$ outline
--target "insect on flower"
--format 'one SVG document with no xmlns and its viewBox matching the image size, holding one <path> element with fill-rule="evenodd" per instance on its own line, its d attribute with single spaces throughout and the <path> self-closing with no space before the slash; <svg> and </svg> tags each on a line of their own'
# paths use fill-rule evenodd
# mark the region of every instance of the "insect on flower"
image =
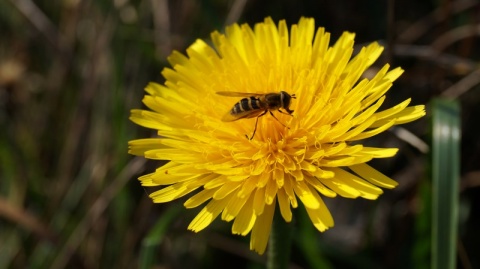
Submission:
<svg viewBox="0 0 480 269">
<path fill-rule="evenodd" d="M 363 145 L 362 140 L 376 136 L 394 126 L 414 121 L 425 115 L 425 105 L 410 105 L 410 98 L 392 107 L 385 107 L 386 93 L 404 71 L 399 67 L 393 69 L 386 63 L 369 78 L 362 76 L 381 55 L 383 48 L 376 42 L 366 45 L 354 55 L 354 33 L 345 32 L 332 44 L 331 35 L 323 27 L 317 28 L 312 18 L 301 18 L 297 24 L 288 26 L 285 20 L 275 23 L 270 17 L 252 27 L 246 24 L 228 26 L 223 34 L 218 31 L 212 32 L 212 43 L 198 39 L 187 49 L 187 53 L 173 52 L 168 59 L 172 66 L 161 71 L 166 80 L 164 84 L 149 83 L 143 101 L 148 109 L 132 109 L 130 119 L 138 125 L 155 130 L 159 137 L 133 139 L 129 143 L 129 153 L 149 159 L 169 161 L 153 172 L 139 177 L 142 186 L 157 187 L 150 195 L 154 203 L 165 203 L 189 196 L 184 205 L 188 209 L 203 207 L 187 228 L 194 232 L 201 232 L 219 218 L 232 223 L 231 230 L 233 234 L 250 235 L 250 249 L 263 254 L 267 247 L 275 217 L 280 216 L 286 222 L 292 222 L 296 213 L 293 209 L 302 205 L 315 228 L 321 233 L 334 226 L 334 220 L 323 199 L 337 196 L 375 200 L 383 193 L 382 188 L 393 189 L 398 183 L 366 163 L 373 159 L 393 157 L 399 149 Z M 251 143 L 257 130 L 258 118 L 268 113 L 273 116 L 262 117 L 272 125 L 265 128 L 260 124 L 256 143 Z M 233 85 L 246 89 L 266 89 L 253 93 L 223 92 Z M 257 119 L 252 135 L 237 119 Z M 227 115 L 218 115 L 218 107 L 224 108 Z M 246 139 L 237 134 L 246 134 Z M 299 120 L 286 121 L 294 117 Z M 291 115 L 283 117 L 279 113 Z"/>
<path fill-rule="evenodd" d="M 256 117 L 255 127 L 252 135 L 249 139 L 247 135 L 246 136 L 249 140 L 253 139 L 257 129 L 258 119 L 266 114 L 267 112 L 281 124 L 285 127 L 288 128 L 276 118 L 272 112 L 276 110 L 287 115 L 291 115 L 294 111 L 289 109 L 291 98 L 296 99 L 295 94 L 291 95 L 283 90 L 278 93 L 257 94 L 253 93 L 229 92 L 216 92 L 220 95 L 232 97 L 245 97 L 235 104 L 231 110 L 223 116 L 222 121 L 228 122 L 235 121 L 240 119 Z M 282 107 L 286 112 L 282 111 Z"/>
</svg>

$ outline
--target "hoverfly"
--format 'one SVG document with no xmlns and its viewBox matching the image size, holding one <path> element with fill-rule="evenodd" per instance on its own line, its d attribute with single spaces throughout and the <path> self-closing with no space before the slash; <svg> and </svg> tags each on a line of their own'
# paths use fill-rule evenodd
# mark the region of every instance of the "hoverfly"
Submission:
<svg viewBox="0 0 480 269">
<path fill-rule="evenodd" d="M 249 139 L 247 135 L 246 136 L 249 140 L 253 139 L 257 129 L 258 119 L 266 114 L 267 112 L 281 124 L 285 127 L 288 128 L 276 118 L 272 112 L 276 110 L 287 115 L 291 115 L 294 111 L 289 109 L 291 98 L 296 99 L 295 93 L 291 95 L 283 90 L 277 93 L 258 94 L 252 93 L 230 92 L 216 92 L 220 95 L 234 97 L 245 97 L 236 103 L 233 107 L 221 120 L 227 122 L 235 121 L 240 119 L 256 117 L 255 127 L 252 135 Z M 282 111 L 283 108 L 286 112 Z"/>
</svg>

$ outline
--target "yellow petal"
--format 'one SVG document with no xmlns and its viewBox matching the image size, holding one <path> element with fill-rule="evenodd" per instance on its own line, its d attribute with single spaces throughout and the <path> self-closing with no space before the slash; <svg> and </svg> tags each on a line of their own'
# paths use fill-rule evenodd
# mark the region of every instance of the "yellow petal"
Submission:
<svg viewBox="0 0 480 269">
<path fill-rule="evenodd" d="M 376 117 L 377 121 L 380 120 L 387 118 L 390 118 L 395 115 L 399 113 L 405 109 L 411 101 L 410 97 L 409 99 L 408 99 L 397 105 L 388 109 L 384 110 L 380 112 L 375 113 L 374 116 Z"/>
<path fill-rule="evenodd" d="M 129 150 L 129 154 L 140 156 L 144 155 L 145 152 L 150 150 L 153 148 L 157 148 L 162 147 L 162 144 L 160 143 L 160 139 L 150 138 L 146 138 L 148 139 L 142 139 L 132 140 L 128 142 Z"/>
<path fill-rule="evenodd" d="M 272 204 L 272 203 L 275 199 L 277 192 L 278 189 L 275 181 L 271 180 L 267 183 L 265 190 L 265 203 L 269 205 Z"/>
<path fill-rule="evenodd" d="M 160 203 L 169 202 L 184 196 L 197 189 L 199 186 L 189 188 L 185 184 L 181 183 L 178 183 L 164 188 L 158 191 L 153 192 L 149 195 L 152 199 L 154 203 Z"/>
<path fill-rule="evenodd" d="M 404 70 L 402 68 L 398 67 L 397 67 L 386 74 L 385 79 L 387 79 L 391 81 L 395 81 L 396 80 L 403 74 Z"/>
<path fill-rule="evenodd" d="M 293 184 L 294 189 L 295 193 L 300 199 L 305 206 L 305 207 L 312 208 L 317 208 L 321 205 L 320 204 L 317 198 L 314 194 L 317 191 L 312 191 L 304 181 L 300 181 Z"/>
<path fill-rule="evenodd" d="M 324 203 L 324 202 L 320 200 L 321 204 L 321 206 L 320 207 L 315 209 L 311 208 L 306 208 L 306 210 L 310 219 L 316 228 L 321 232 L 325 231 L 326 230 L 331 227 L 333 227 L 334 223 L 333 219 L 328 209 Z"/>
<path fill-rule="evenodd" d="M 172 160 L 180 163 L 191 162 L 199 160 L 201 158 L 201 154 L 194 152 L 181 152 L 176 149 L 156 149 L 149 152 L 153 155 L 148 157 L 155 158 L 161 160 Z"/>
<path fill-rule="evenodd" d="M 337 155 L 337 153 L 343 150 L 347 147 L 347 144 L 343 142 L 341 142 L 337 143 L 328 145 L 325 145 L 324 156 L 330 156 Z"/>
<path fill-rule="evenodd" d="M 201 186 L 212 180 L 214 178 L 218 176 L 213 174 L 211 175 L 202 176 L 195 180 L 186 181 L 177 183 L 161 189 L 152 193 L 149 195 L 155 203 L 161 203 L 171 201 L 179 198 L 195 190 Z"/>
<path fill-rule="evenodd" d="M 358 190 L 361 194 L 360 196 L 366 199 L 371 199 L 371 200 L 375 199 L 384 192 L 381 189 L 373 185 L 368 183 L 362 179 L 351 174 L 347 172 L 342 169 L 336 168 L 330 168 L 335 174 L 335 178 L 341 182 L 350 186 Z"/>
<path fill-rule="evenodd" d="M 253 208 L 255 213 L 257 216 L 263 214 L 265 206 L 265 188 L 257 188 L 255 193 L 254 200 Z"/>
<path fill-rule="evenodd" d="M 246 203 L 249 196 L 244 197 L 240 197 L 234 194 L 230 197 L 229 201 L 224 210 L 222 213 L 222 220 L 229 222 L 235 218 Z"/>
<path fill-rule="evenodd" d="M 363 132 L 373 124 L 376 120 L 373 116 L 364 121 L 359 125 L 355 127 L 351 130 L 336 138 L 334 139 L 337 141 L 349 141 L 352 137 L 356 137 L 357 136 Z"/>
<path fill-rule="evenodd" d="M 395 187 L 399 184 L 383 174 L 366 164 L 356 164 L 358 165 L 349 166 L 350 170 L 351 169 L 357 174 L 371 183 L 381 187 L 390 189 Z"/>
<path fill-rule="evenodd" d="M 408 107 L 406 108 L 401 112 L 395 115 L 396 123 L 397 125 L 402 124 L 404 124 L 413 121 L 422 117 L 426 114 L 424 105 L 417 105 L 419 106 Z"/>
<path fill-rule="evenodd" d="M 131 121 L 141 126 L 148 128 L 160 130 L 172 130 L 172 128 L 164 123 L 162 123 L 166 121 L 166 117 L 155 112 L 148 111 L 137 109 L 132 109 L 131 114 L 129 118 Z"/>
<path fill-rule="evenodd" d="M 257 179 L 259 177 L 253 176 L 249 178 L 242 184 L 242 185 L 237 195 L 241 197 L 250 195 L 256 187 Z"/>
<path fill-rule="evenodd" d="M 318 178 L 312 177 L 306 177 L 306 182 L 313 187 L 319 192 L 323 195 L 331 198 L 336 197 L 337 193 L 329 189 L 322 184 Z"/>
<path fill-rule="evenodd" d="M 239 234 L 243 236 L 247 235 L 252 229 L 256 221 L 257 217 L 253 210 L 253 195 L 249 197 L 249 198 L 238 214 L 232 226 L 232 233 L 235 234 Z"/>
<path fill-rule="evenodd" d="M 363 125 L 364 123 L 372 118 L 377 119 L 373 116 L 383 103 L 385 99 L 385 96 L 381 96 L 375 103 L 359 113 L 352 120 L 352 124 L 356 126 L 360 124 Z"/>
<path fill-rule="evenodd" d="M 250 242 L 250 249 L 255 251 L 260 254 L 263 254 L 266 248 L 270 234 L 273 218 L 275 210 L 276 203 L 275 202 L 270 205 L 265 206 L 265 209 L 263 213 L 257 217 L 257 219 L 252 230 Z"/>
<path fill-rule="evenodd" d="M 189 225 L 188 229 L 193 231 L 198 232 L 202 230 L 212 223 L 218 215 L 219 215 L 226 205 L 229 199 L 224 199 L 220 200 L 211 200 L 199 213 L 192 221 Z"/>
<path fill-rule="evenodd" d="M 220 200 L 218 199 L 223 199 L 228 195 L 237 190 L 241 185 L 241 183 L 237 182 L 227 182 L 221 186 L 215 193 L 213 197 L 215 199 Z"/>
<path fill-rule="evenodd" d="M 313 176 L 317 178 L 330 178 L 334 177 L 334 173 L 333 172 L 321 169 L 318 166 L 317 169 L 314 171 L 309 173 Z"/>
<path fill-rule="evenodd" d="M 194 208 L 202 204 L 212 198 L 213 194 L 215 193 L 216 189 L 204 189 L 188 199 L 184 204 L 185 207 L 188 208 Z"/>
<path fill-rule="evenodd" d="M 367 147 L 363 147 L 362 150 L 354 154 L 359 155 L 369 155 L 373 157 L 374 158 L 382 158 L 393 157 L 398 152 L 398 148 L 381 148 Z"/>
<path fill-rule="evenodd" d="M 293 208 L 297 208 L 298 204 L 297 202 L 295 193 L 293 189 L 294 180 L 288 175 L 285 178 L 285 185 L 284 183 L 283 189 L 287 195 Z"/>
<path fill-rule="evenodd" d="M 214 189 L 218 188 L 222 186 L 228 182 L 229 182 L 227 178 L 223 176 L 219 176 L 215 178 L 206 183 L 204 186 L 205 189 Z"/>
<path fill-rule="evenodd" d="M 292 218 L 292 212 L 290 206 L 290 202 L 288 197 L 286 194 L 284 189 L 279 189 L 279 191 L 277 193 L 277 198 L 281 214 L 283 218 L 286 222 L 291 222 Z"/>
<path fill-rule="evenodd" d="M 354 165 L 354 164 L 367 162 L 368 161 L 372 159 L 372 157 L 370 156 L 340 156 L 342 157 L 326 158 L 322 159 L 319 163 L 319 166 L 324 167 L 337 167 Z"/>
<path fill-rule="evenodd" d="M 395 124 L 397 123 L 395 122 L 397 121 L 393 120 L 384 125 L 372 130 L 366 131 L 359 134 L 348 139 L 350 141 L 354 141 L 363 139 L 371 137 L 385 131 Z"/>
<path fill-rule="evenodd" d="M 356 198 L 360 196 L 361 194 L 358 190 L 348 185 L 341 181 L 335 176 L 334 178 L 328 179 L 320 179 L 320 182 L 336 193 L 343 197 L 350 198 Z"/>
</svg>

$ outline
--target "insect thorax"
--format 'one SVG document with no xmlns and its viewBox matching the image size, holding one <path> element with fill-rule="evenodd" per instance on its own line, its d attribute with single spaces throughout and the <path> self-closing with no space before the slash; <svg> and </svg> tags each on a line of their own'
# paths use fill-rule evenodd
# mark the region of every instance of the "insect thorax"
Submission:
<svg viewBox="0 0 480 269">
<path fill-rule="evenodd" d="M 282 99 L 282 94 L 275 93 L 265 94 L 265 101 L 268 108 L 269 109 L 273 110 L 277 109 L 282 108 L 283 104 Z"/>
</svg>

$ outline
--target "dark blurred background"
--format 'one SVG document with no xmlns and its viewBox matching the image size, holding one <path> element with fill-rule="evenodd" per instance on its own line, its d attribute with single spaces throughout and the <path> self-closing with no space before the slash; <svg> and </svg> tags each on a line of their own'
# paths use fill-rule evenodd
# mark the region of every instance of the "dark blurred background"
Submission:
<svg viewBox="0 0 480 269">
<path fill-rule="evenodd" d="M 276 21 L 285 18 L 288 24 L 296 23 L 301 16 L 314 17 L 317 25 L 326 27 L 335 41 L 343 31 L 355 32 L 358 46 L 378 40 L 387 48 L 382 57 L 368 73 L 388 62 L 393 66 L 402 66 L 406 71 L 389 92 L 386 106 L 391 106 L 411 97 L 414 104 L 429 104 L 433 98 L 442 97 L 457 100 L 461 103 L 462 123 L 460 217 L 458 243 L 458 268 L 480 268 L 480 144 L 479 140 L 480 94 L 480 2 L 468 0 L 337 1 L 183 0 L 65 0 L 61 1 L 1 0 L 0 9 L 0 268 L 226 268 L 263 268 L 266 259 L 248 250 L 248 238 L 230 235 L 231 224 L 219 220 L 197 235 L 185 229 L 199 210 L 182 209 L 183 200 L 165 204 L 153 204 L 136 178 L 155 169 L 159 164 L 127 155 L 127 140 L 152 136 L 155 132 L 141 128 L 128 121 L 130 108 L 142 108 L 143 89 L 149 81 L 163 82 L 160 72 L 167 65 L 166 58 L 173 50 L 183 51 L 197 38 L 208 40 L 211 32 L 234 22 L 254 24 L 270 16 Z M 306 214 L 300 208 L 293 213 L 297 216 L 291 268 L 430 268 L 430 206 L 429 123 L 432 116 L 428 115 L 417 122 L 398 127 L 366 142 L 380 146 L 401 148 L 395 158 L 375 160 L 371 165 L 401 183 L 395 190 L 388 190 L 376 201 L 325 198 L 336 223 L 335 227 L 322 234 L 313 230 L 312 225 L 301 220 Z"/>
</svg>

